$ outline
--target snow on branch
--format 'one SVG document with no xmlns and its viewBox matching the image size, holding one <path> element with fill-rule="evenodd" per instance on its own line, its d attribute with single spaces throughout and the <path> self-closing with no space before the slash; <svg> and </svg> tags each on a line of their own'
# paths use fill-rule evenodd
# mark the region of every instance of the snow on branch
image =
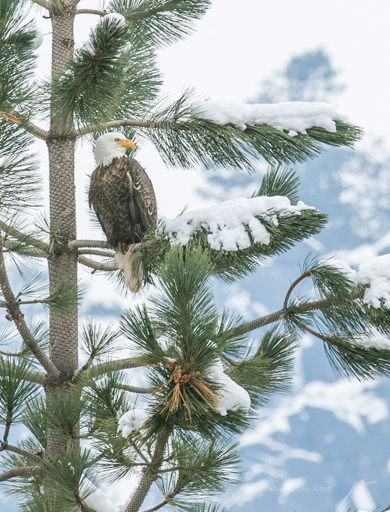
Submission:
<svg viewBox="0 0 390 512">
<path fill-rule="evenodd" d="M 174 219 L 166 220 L 162 226 L 163 233 L 167 235 L 173 244 L 186 245 L 194 234 L 203 230 L 208 232 L 207 240 L 211 248 L 216 250 L 235 251 L 251 247 L 251 239 L 248 233 L 248 228 L 253 238 L 254 242 L 268 245 L 271 238 L 270 234 L 260 219 L 269 221 L 278 226 L 278 217 L 289 215 L 300 215 L 303 210 L 315 210 L 315 208 L 308 206 L 301 201 L 296 205 L 292 205 L 287 197 L 281 196 L 260 196 L 248 199 L 242 198 L 226 201 L 214 206 L 183 214 Z"/>
<path fill-rule="evenodd" d="M 145 422 L 148 419 L 149 415 L 147 410 L 139 408 L 132 408 L 120 417 L 118 421 L 118 432 L 121 432 L 122 436 L 126 439 L 134 430 L 138 430 Z"/>
<path fill-rule="evenodd" d="M 207 100 L 192 102 L 192 108 L 196 116 L 200 118 L 211 120 L 220 125 L 232 124 L 237 126 L 244 130 L 249 126 L 266 124 L 283 131 L 287 131 L 289 136 L 294 136 L 299 133 L 306 134 L 306 130 L 315 127 L 319 127 L 333 133 L 337 131 L 335 121 L 349 122 L 348 117 L 339 111 L 332 105 L 322 102 L 287 102 L 271 104 L 252 104 L 217 102 Z"/>
<path fill-rule="evenodd" d="M 369 259 L 360 264 L 358 272 L 349 267 L 348 264 L 341 260 L 332 258 L 325 261 L 326 264 L 334 266 L 347 275 L 350 280 L 357 284 L 361 284 L 366 286 L 363 297 L 363 302 L 368 305 L 377 308 L 384 306 L 390 309 L 390 254 L 384 255 Z"/>
<path fill-rule="evenodd" d="M 226 416 L 229 410 L 238 410 L 249 411 L 251 402 L 248 392 L 234 381 L 227 375 L 224 372 L 222 362 L 219 358 L 216 363 L 209 369 L 209 377 L 219 385 L 220 387 L 216 394 L 218 399 L 218 403 L 215 409 L 221 416 Z"/>
</svg>

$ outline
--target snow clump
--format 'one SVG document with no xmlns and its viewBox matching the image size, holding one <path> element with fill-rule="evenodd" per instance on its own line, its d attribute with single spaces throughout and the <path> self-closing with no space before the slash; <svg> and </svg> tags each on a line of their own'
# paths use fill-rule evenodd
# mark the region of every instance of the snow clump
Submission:
<svg viewBox="0 0 390 512">
<path fill-rule="evenodd" d="M 335 121 L 349 122 L 346 115 L 340 112 L 332 105 L 322 102 L 286 102 L 271 104 L 251 104 L 231 103 L 219 101 L 203 100 L 205 101 L 197 101 L 192 103 L 192 109 L 197 117 L 211 120 L 220 125 L 233 124 L 244 130 L 249 126 L 266 124 L 283 131 L 287 131 L 290 136 L 295 136 L 299 133 L 305 134 L 307 129 L 314 127 L 320 127 L 329 132 L 336 132 L 337 130 Z"/>
<path fill-rule="evenodd" d="M 292 205 L 287 197 L 281 196 L 261 196 L 250 198 L 240 198 L 226 201 L 214 206 L 189 212 L 164 222 L 163 229 L 170 239 L 172 244 L 186 245 L 196 232 L 204 230 L 208 232 L 207 240 L 211 248 L 216 250 L 235 251 L 251 247 L 251 240 L 246 228 L 247 225 L 251 232 L 254 242 L 268 245 L 270 241 L 270 235 L 265 227 L 257 217 L 261 217 L 272 222 L 274 225 L 278 225 L 277 215 L 282 216 L 292 214 L 300 215 L 302 211 L 316 208 L 308 206 L 301 201 L 296 205 Z"/>
<path fill-rule="evenodd" d="M 221 387 L 216 394 L 218 398 L 218 403 L 216 410 L 221 416 L 226 416 L 229 410 L 241 410 L 248 411 L 251 403 L 248 392 L 244 388 L 240 386 L 227 375 L 224 372 L 222 363 L 220 359 L 218 359 L 208 372 L 208 376 Z"/>
<path fill-rule="evenodd" d="M 118 421 L 118 432 L 121 432 L 123 437 L 126 438 L 134 431 L 139 429 L 141 427 L 148 417 L 148 413 L 145 409 L 135 408 L 130 410 L 121 416 Z"/>
</svg>

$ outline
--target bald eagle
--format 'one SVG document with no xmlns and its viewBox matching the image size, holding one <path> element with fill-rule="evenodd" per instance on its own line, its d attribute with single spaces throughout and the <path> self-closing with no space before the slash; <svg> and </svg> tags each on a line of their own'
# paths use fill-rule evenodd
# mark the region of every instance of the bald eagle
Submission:
<svg viewBox="0 0 390 512">
<path fill-rule="evenodd" d="M 133 151 L 135 147 L 134 142 L 126 138 L 123 134 L 116 132 L 103 134 L 97 139 L 95 147 L 95 156 L 97 168 L 92 172 L 89 193 L 89 204 L 94 210 L 110 245 L 116 250 L 116 261 L 119 267 L 123 268 L 126 284 L 132 292 L 138 292 L 141 286 L 143 277 L 142 264 L 134 265 L 134 255 L 128 250 L 130 245 L 141 242 L 146 232 L 156 226 L 157 217 L 156 200 L 152 184 L 148 176 L 139 163 L 134 159 L 125 155 L 128 148 Z"/>
</svg>

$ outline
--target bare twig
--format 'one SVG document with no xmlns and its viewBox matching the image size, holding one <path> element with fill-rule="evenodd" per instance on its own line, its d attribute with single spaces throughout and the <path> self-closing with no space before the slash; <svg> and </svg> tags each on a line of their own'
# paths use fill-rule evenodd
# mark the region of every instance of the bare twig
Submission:
<svg viewBox="0 0 390 512">
<path fill-rule="evenodd" d="M 49 374 L 54 377 L 58 377 L 59 371 L 43 351 L 35 339 L 28 327 L 24 319 L 24 316 L 21 311 L 18 303 L 12 291 L 5 268 L 2 245 L 0 243 L 0 286 L 2 290 L 4 298 L 8 305 L 9 313 L 17 328 L 24 342 Z"/>
<path fill-rule="evenodd" d="M 17 477 L 29 477 L 39 475 L 41 470 L 39 466 L 24 466 L 26 467 L 21 467 L 15 468 L 5 471 L 2 473 L 0 473 L 0 482 L 9 480 L 9 479 Z"/>
</svg>

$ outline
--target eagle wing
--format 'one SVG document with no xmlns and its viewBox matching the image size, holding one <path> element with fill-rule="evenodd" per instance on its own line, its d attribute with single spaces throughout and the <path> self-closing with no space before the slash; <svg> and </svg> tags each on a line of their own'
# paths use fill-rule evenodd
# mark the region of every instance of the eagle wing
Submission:
<svg viewBox="0 0 390 512">
<path fill-rule="evenodd" d="M 140 234 L 141 237 L 149 230 L 156 226 L 157 218 L 157 208 L 155 195 L 152 183 L 147 174 L 139 163 L 134 158 L 125 158 L 127 186 L 129 193 L 129 205 L 130 215 L 132 219 L 136 220 L 134 231 Z"/>
<path fill-rule="evenodd" d="M 147 231 L 155 227 L 157 220 L 157 211 L 155 195 L 152 184 L 148 176 L 139 163 L 133 158 L 122 157 L 114 159 L 110 165 L 97 167 L 92 174 L 89 195 L 89 203 L 94 209 L 111 246 L 126 245 L 140 242 Z"/>
</svg>

